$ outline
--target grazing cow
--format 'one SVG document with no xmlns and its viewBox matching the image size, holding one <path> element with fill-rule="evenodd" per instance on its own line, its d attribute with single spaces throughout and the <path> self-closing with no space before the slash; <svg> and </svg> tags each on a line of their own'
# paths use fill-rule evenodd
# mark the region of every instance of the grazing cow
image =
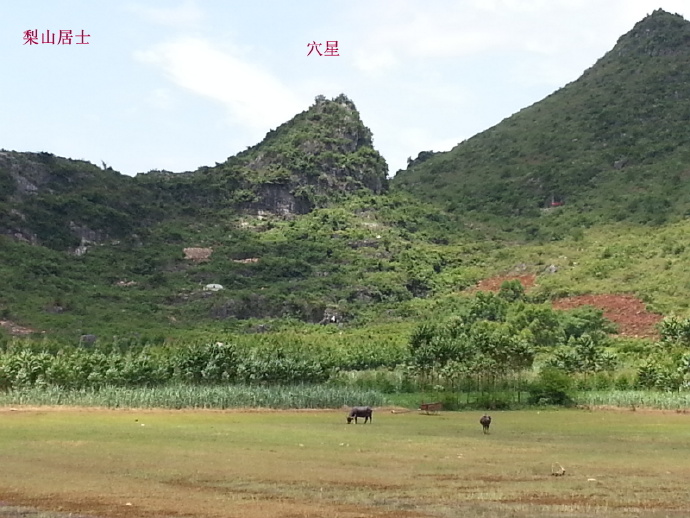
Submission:
<svg viewBox="0 0 690 518">
<path fill-rule="evenodd" d="M 488 434 L 489 433 L 489 429 L 491 422 L 491 416 L 485 414 L 481 417 L 479 421 L 483 428 L 483 432 L 484 434 Z"/>
<path fill-rule="evenodd" d="M 361 407 L 353 407 L 349 414 L 347 418 L 347 423 L 350 424 L 354 418 L 356 424 L 358 423 L 357 419 L 361 417 L 365 418 L 364 424 L 372 420 L 372 408 L 368 406 L 364 407 L 360 406 Z"/>
</svg>

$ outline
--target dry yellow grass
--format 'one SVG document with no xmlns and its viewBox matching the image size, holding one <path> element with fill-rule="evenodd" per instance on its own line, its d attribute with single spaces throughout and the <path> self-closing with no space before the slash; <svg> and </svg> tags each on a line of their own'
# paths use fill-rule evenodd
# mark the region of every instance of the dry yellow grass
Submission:
<svg viewBox="0 0 690 518">
<path fill-rule="evenodd" d="M 689 415 L 657 412 L 562 411 L 493 413 L 492 434 L 482 434 L 478 413 L 442 413 L 437 416 L 375 411 L 372 424 L 346 425 L 343 411 L 297 412 L 131 411 L 32 408 L 0 411 L 0 502 L 107 517 L 159 517 L 178 516 L 211 517 L 440 517 L 463 516 L 493 517 L 600 516 L 688 516 L 690 507 L 686 484 L 690 470 L 685 458 L 689 443 Z M 552 463 L 562 464 L 567 470 L 565 477 L 551 477 Z"/>
</svg>

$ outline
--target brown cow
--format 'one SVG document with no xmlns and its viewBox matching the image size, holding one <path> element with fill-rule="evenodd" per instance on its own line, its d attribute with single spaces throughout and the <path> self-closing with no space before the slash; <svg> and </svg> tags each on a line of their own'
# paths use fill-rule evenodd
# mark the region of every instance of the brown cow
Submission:
<svg viewBox="0 0 690 518">
<path fill-rule="evenodd" d="M 491 416 L 485 414 L 481 417 L 479 421 L 483 428 L 483 432 L 484 434 L 488 434 L 489 433 L 489 429 L 491 422 Z"/>
</svg>

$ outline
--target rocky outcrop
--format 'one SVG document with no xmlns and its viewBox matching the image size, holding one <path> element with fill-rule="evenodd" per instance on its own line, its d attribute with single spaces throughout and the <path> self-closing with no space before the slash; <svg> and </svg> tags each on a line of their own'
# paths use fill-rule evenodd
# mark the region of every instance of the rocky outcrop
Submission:
<svg viewBox="0 0 690 518">
<path fill-rule="evenodd" d="M 306 195 L 294 193 L 290 185 L 271 184 L 257 186 L 256 201 L 249 202 L 242 204 L 242 209 L 247 212 L 257 215 L 263 212 L 268 212 L 275 215 L 284 216 L 307 214 L 314 208 L 314 204 Z"/>
<path fill-rule="evenodd" d="M 346 96 L 342 95 L 330 101 L 319 95 L 311 108 L 269 133 L 261 143 L 212 168 L 206 168 L 199 173 L 206 183 L 220 183 L 234 186 L 234 196 L 241 210 L 255 215 L 265 213 L 286 217 L 307 213 L 346 192 L 365 190 L 378 194 L 388 189 L 387 168 L 385 161 L 373 147 L 371 131 L 363 124 L 354 104 Z"/>
<path fill-rule="evenodd" d="M 47 153 L 32 153 L 1 150 L 0 155 L 0 211 L 0 234 L 35 245 L 46 245 L 54 249 L 68 250 L 77 255 L 83 254 L 90 245 L 101 242 L 111 236 L 124 236 L 132 228 L 129 203 L 136 202 L 138 196 L 117 196 L 129 188 L 132 179 L 119 174 L 111 169 L 101 169 L 88 162 L 63 158 Z"/>
</svg>

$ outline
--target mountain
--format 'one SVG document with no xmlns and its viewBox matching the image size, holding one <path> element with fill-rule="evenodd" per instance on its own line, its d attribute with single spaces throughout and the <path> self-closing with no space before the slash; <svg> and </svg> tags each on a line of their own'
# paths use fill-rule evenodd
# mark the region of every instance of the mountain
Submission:
<svg viewBox="0 0 690 518">
<path fill-rule="evenodd" d="M 510 231 L 513 237 L 560 239 L 579 229 L 598 223 L 622 221 L 656 225 L 690 215 L 690 67 L 690 24 L 680 16 L 657 10 L 635 25 L 632 30 L 620 38 L 614 47 L 577 80 L 445 153 L 423 152 L 392 180 L 392 186 L 439 205 L 469 220 L 480 220 L 494 228 Z"/>
<path fill-rule="evenodd" d="M 451 221 L 437 210 L 401 196 L 385 196 L 388 186 L 386 163 L 373 146 L 371 131 L 363 124 L 354 104 L 343 95 L 330 101 L 319 95 L 312 107 L 270 132 L 260 143 L 219 164 L 184 173 L 153 171 L 130 178 L 108 168 L 43 153 L 0 152 L 0 325 L 5 321 L 75 337 L 81 333 L 118 334 L 124 329 L 169 331 L 173 328 L 224 326 L 241 320 L 285 317 L 313 323 L 350 321 L 374 304 L 395 304 L 431 291 L 428 279 L 440 257 L 411 251 L 412 243 L 438 247 L 453 241 Z"/>
<path fill-rule="evenodd" d="M 44 153 L 0 152 L 0 234 L 61 250 L 74 249 L 89 243 L 124 238 L 154 224 L 183 214 L 188 216 L 205 211 L 229 210 L 238 213 L 266 212 L 288 216 L 307 213 L 316 207 L 328 204 L 343 194 L 363 189 L 369 192 L 380 193 L 387 189 L 387 164 L 373 147 L 371 131 L 364 126 L 352 101 L 343 95 L 329 101 L 320 95 L 312 107 L 269 133 L 262 142 L 216 166 L 200 168 L 194 172 L 175 174 L 163 171 L 156 171 L 130 178 L 105 167 L 101 169 L 87 162 L 67 159 Z"/>
<path fill-rule="evenodd" d="M 343 95 L 331 100 L 319 96 L 311 107 L 271 132 L 259 143 L 221 163 L 184 173 L 153 171 L 130 179 L 106 167 L 40 153 L 0 151 L 0 327 L 25 326 L 78 342 L 80 335 L 156 337 L 154 341 L 191 332 L 263 331 L 269 326 L 381 324 L 392 328 L 399 339 L 409 323 L 451 313 L 464 304 L 463 290 L 483 278 L 519 272 L 537 281 L 530 295 L 541 301 L 579 293 L 635 293 L 658 312 L 687 311 L 690 251 L 682 244 L 690 224 L 682 218 L 690 212 L 690 70 L 690 28 L 678 15 L 656 11 L 619 39 L 616 46 L 576 81 L 446 153 L 422 152 L 389 183 L 386 165 L 353 103 Z"/>
</svg>

